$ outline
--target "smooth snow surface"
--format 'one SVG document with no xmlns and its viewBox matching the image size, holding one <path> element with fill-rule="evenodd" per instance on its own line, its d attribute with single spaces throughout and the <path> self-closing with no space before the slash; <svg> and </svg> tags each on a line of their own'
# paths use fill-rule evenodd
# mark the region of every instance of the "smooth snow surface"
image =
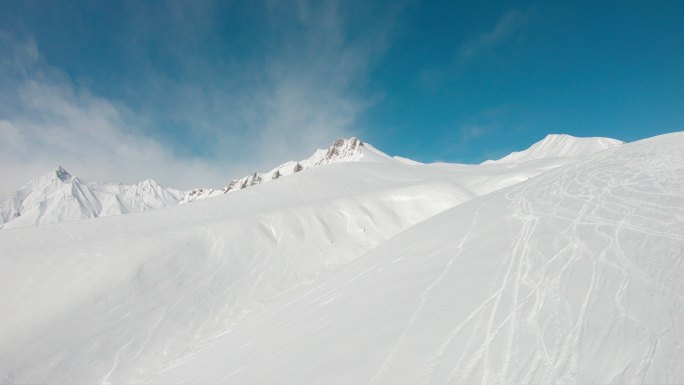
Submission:
<svg viewBox="0 0 684 385">
<path fill-rule="evenodd" d="M 615 139 L 596 137 L 580 138 L 562 134 L 549 134 L 542 140 L 534 144 L 529 148 L 523 151 L 514 152 L 496 161 L 492 160 L 485 161 L 484 163 L 516 163 L 553 157 L 573 157 L 575 158 L 588 156 L 598 152 L 624 144 L 623 142 Z"/>
<path fill-rule="evenodd" d="M 89 183 L 71 175 L 61 166 L 51 172 L 27 184 L 6 201 L 0 204 L 0 228 L 24 227 L 40 224 L 57 223 L 106 216 L 139 212 L 176 205 L 183 194 L 179 191 L 165 188 L 150 179 L 131 185 L 112 183 L 101 184 Z"/>
<path fill-rule="evenodd" d="M 684 132 L 611 148 L 576 162 L 558 156 L 526 162 L 479 165 L 409 165 L 394 161 L 337 163 L 218 197 L 162 210 L 93 220 L 0 231 L 0 382 L 12 384 L 64 383 L 233 384 L 487 384 L 684 383 L 684 264 Z"/>
</svg>

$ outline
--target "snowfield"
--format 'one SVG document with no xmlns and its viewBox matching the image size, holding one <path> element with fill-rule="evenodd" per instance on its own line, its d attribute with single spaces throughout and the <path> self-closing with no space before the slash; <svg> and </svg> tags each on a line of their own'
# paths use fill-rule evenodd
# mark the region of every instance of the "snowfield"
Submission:
<svg viewBox="0 0 684 385">
<path fill-rule="evenodd" d="M 626 383 L 677 384 L 684 380 L 684 133 L 675 133 L 628 144 L 563 137 L 565 151 L 556 155 L 558 137 L 546 138 L 532 159 L 512 159 L 480 165 L 418 164 L 395 158 L 373 157 L 328 164 L 227 194 L 161 210 L 0 231 L 0 383 L 19 384 L 417 384 Z"/>
</svg>

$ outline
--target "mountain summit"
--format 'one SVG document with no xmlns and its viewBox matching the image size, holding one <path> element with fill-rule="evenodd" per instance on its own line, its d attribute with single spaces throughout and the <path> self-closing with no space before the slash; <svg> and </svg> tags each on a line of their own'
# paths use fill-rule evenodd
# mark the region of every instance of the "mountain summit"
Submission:
<svg viewBox="0 0 684 385">
<path fill-rule="evenodd" d="M 372 162 L 388 162 L 395 161 L 391 157 L 376 149 L 371 145 L 363 142 L 354 136 L 348 139 L 337 139 L 328 149 L 318 149 L 308 158 L 298 161 L 289 161 L 265 173 L 255 173 L 232 181 L 222 189 L 207 189 L 199 188 L 189 191 L 182 199 L 180 203 L 184 203 L 216 196 L 235 191 L 297 173 L 318 166 L 341 162 L 363 161 Z"/>
<path fill-rule="evenodd" d="M 73 176 L 68 172 L 61 166 L 58 166 L 54 173 L 57 178 L 65 183 L 73 179 Z"/>
<path fill-rule="evenodd" d="M 0 228 L 24 227 L 39 224 L 54 223 L 142 211 L 175 205 L 179 200 L 181 193 L 175 190 L 164 188 L 154 181 L 149 179 L 135 184 L 104 183 L 106 184 L 90 183 L 72 175 L 59 165 L 56 169 L 30 182 L 16 192 L 7 200 L 0 204 Z"/>
<path fill-rule="evenodd" d="M 555 157 L 584 157 L 604 150 L 622 145 L 624 142 L 615 139 L 600 137 L 576 137 L 564 134 L 550 134 L 524 151 L 517 151 L 497 160 L 489 160 L 482 163 L 518 163 L 533 160 Z"/>
</svg>

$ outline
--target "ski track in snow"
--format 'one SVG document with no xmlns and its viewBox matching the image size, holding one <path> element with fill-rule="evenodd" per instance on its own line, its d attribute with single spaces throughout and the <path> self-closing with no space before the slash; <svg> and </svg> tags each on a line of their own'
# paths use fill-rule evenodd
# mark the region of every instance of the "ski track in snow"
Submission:
<svg viewBox="0 0 684 385">
<path fill-rule="evenodd" d="M 387 366 L 392 360 L 395 355 L 402 345 L 407 334 L 413 326 L 415 322 L 428 300 L 430 293 L 445 277 L 453 264 L 458 259 L 461 250 L 475 226 L 477 219 L 477 214 L 469 231 L 461 240 L 457 248 L 457 252 L 448 261 L 443 270 L 432 283 L 431 283 L 422 291 L 419 303 L 413 314 L 404 328 L 398 340 L 378 371 L 369 382 L 369 385 L 374 385 L 386 370 Z"/>
<path fill-rule="evenodd" d="M 433 359 L 432 368 L 436 365 L 456 334 L 462 332 L 464 326 L 479 314 L 489 312 L 485 337 L 473 352 L 469 347 L 475 342 L 471 339 L 451 374 L 448 383 L 466 383 L 476 364 L 481 362 L 483 366 L 479 383 L 508 383 L 514 343 L 517 338 L 515 325 L 520 311 L 527 301 L 534 300 L 539 304 L 539 298 L 562 298 L 561 293 L 554 292 L 560 285 L 536 285 L 533 292 L 523 298 L 519 299 L 519 289 L 524 280 L 521 272 L 528 256 L 529 239 L 535 230 L 538 216 L 563 218 L 567 220 L 574 217 L 566 234 L 572 241 L 568 247 L 585 250 L 581 237 L 577 236 L 579 226 L 591 226 L 594 231 L 608 242 L 605 248 L 589 256 L 592 264 L 591 275 L 584 298 L 572 324 L 564 334 L 565 338 L 550 352 L 541 340 L 538 354 L 543 353 L 543 357 L 536 358 L 532 370 L 536 370 L 541 358 L 550 369 L 544 378 L 543 383 L 571 382 L 577 370 L 578 347 L 586 322 L 587 314 L 595 304 L 597 282 L 602 279 L 602 272 L 611 267 L 619 268 L 625 279 L 615 297 L 615 306 L 622 311 L 621 317 L 637 320 L 625 310 L 622 300 L 630 282 L 630 276 L 635 275 L 668 294 L 681 299 L 682 295 L 664 287 L 654 278 L 634 265 L 624 254 L 620 245 L 620 233 L 626 229 L 650 235 L 667 236 L 671 239 L 682 240 L 681 234 L 658 233 L 634 226 L 624 226 L 633 210 L 630 206 L 643 203 L 628 198 L 624 200 L 611 194 L 612 189 L 625 183 L 620 180 L 619 184 L 606 186 L 597 195 L 589 194 L 586 198 L 562 189 L 557 194 L 564 200 L 582 200 L 583 204 L 577 213 L 566 212 L 559 216 L 555 210 L 547 211 L 534 208 L 531 202 L 524 199 L 524 193 L 533 183 L 516 192 L 517 197 L 507 197 L 516 200 L 514 214 L 520 221 L 522 226 L 511 252 L 504 261 L 507 267 L 502 277 L 498 279 L 501 284 L 480 306 L 452 331 Z M 493 341 L 504 329 L 505 324 L 509 325 L 506 332 L 506 354 L 499 375 L 494 379 L 490 378 L 490 351 Z M 643 383 L 644 377 L 652 361 L 658 342 L 658 335 L 644 328 L 651 341 L 629 383 Z M 502 295 L 507 289 L 513 292 L 512 310 L 498 325 L 493 326 Z M 601 209 L 612 211 L 606 206 L 607 202 L 618 207 L 628 214 L 618 221 L 607 221 L 595 213 Z M 554 275 L 548 276 L 544 280 L 560 279 L 565 275 L 573 260 L 572 255 Z M 544 332 L 539 326 L 538 320 L 540 308 L 537 304 L 527 318 L 538 324 L 537 336 L 543 336 Z M 587 180 L 601 180 L 600 175 L 590 171 L 587 175 Z M 473 327 L 473 336 L 477 335 L 484 317 Z M 548 263 L 556 263 L 557 254 L 550 259 Z M 605 233 L 616 222 L 613 233 Z M 585 186 L 590 185 L 574 179 L 574 182 Z M 608 255 L 619 257 L 618 261 L 610 259 Z M 564 186 L 571 182 L 562 180 Z M 529 376 L 522 381 L 529 382 Z M 677 208 L 681 216 L 682 208 Z M 494 301 L 490 311 L 489 304 Z M 564 378 L 563 371 L 568 378 Z"/>
</svg>

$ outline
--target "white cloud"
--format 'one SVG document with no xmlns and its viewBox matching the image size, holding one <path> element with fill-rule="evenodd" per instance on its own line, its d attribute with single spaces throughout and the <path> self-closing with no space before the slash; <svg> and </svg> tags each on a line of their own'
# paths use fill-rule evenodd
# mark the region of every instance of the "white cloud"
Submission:
<svg viewBox="0 0 684 385">
<path fill-rule="evenodd" d="M 317 148 L 328 145 L 335 138 L 361 134 L 354 126 L 359 114 L 371 105 L 372 96 L 360 92 L 371 68 L 385 48 L 388 26 L 380 21 L 367 33 L 350 36 L 344 15 L 336 2 L 300 2 L 296 9 L 281 3 L 268 5 L 265 17 L 273 21 L 269 25 L 282 34 L 266 45 L 259 56 L 226 61 L 193 55 L 193 43 L 214 36 L 216 2 L 207 1 L 189 13 L 179 11 L 184 2 L 174 1 L 175 7 L 149 9 L 133 6 L 126 44 L 132 43 L 130 54 L 142 75 L 140 84 L 121 85 L 124 90 L 134 88 L 132 93 L 123 93 L 125 99 L 108 99 L 94 93 L 45 60 L 34 41 L 0 33 L 0 181 L 0 197 L 58 165 L 87 180 L 132 182 L 149 177 L 171 187 L 181 188 L 222 186 L 231 178 L 250 172 L 268 169 L 282 162 L 307 156 Z M 169 56 L 180 72 L 170 77 L 146 59 L 144 49 L 153 43 Z M 187 147 L 164 138 L 166 132 L 160 121 L 186 126 L 188 138 L 204 144 L 201 148 Z M 170 13 L 159 16 L 165 32 L 150 30 L 148 15 L 153 11 Z M 162 35 L 165 41 L 155 41 Z"/>
<path fill-rule="evenodd" d="M 142 134 L 127 122 L 121 108 L 72 84 L 63 73 L 42 63 L 34 42 L 29 41 L 6 43 L 5 58 L 0 64 L 2 90 L 0 100 L 5 102 L 0 110 L 0 181 L 0 196 L 5 196 L 28 181 L 61 165 L 75 174 L 91 180 L 104 181 L 109 180 L 131 182 L 151 177 L 174 187 L 185 188 L 212 180 L 226 179 L 226 175 L 209 162 L 197 159 L 180 158 L 164 148 L 160 143 Z"/>
<path fill-rule="evenodd" d="M 492 132 L 491 127 L 481 125 L 473 124 L 463 126 L 458 129 L 458 135 L 460 143 L 466 143 L 476 139 L 478 139 Z"/>
<path fill-rule="evenodd" d="M 275 1 L 253 4 L 245 13 L 252 35 L 242 41 L 247 47 L 237 56 L 220 54 L 226 50 L 218 36 L 225 32 L 215 18 L 224 2 L 206 1 L 189 16 L 177 17 L 186 13 L 171 10 L 193 3 L 178 0 L 175 7 L 169 7 L 169 15 L 157 15 L 166 10 L 133 5 L 134 14 L 127 29 L 137 36 L 165 36 L 161 41 L 154 41 L 156 49 L 163 52 L 178 72 L 177 76 L 164 76 L 164 69 L 148 63 L 151 67 L 141 69 L 145 74 L 145 89 L 153 90 L 147 99 L 154 99 L 158 95 L 174 95 L 156 98 L 164 103 L 144 101 L 145 114 L 185 125 L 191 121 L 192 132 L 183 133 L 195 141 L 210 138 L 211 155 L 233 157 L 230 167 L 242 173 L 271 167 L 286 160 L 307 156 L 316 148 L 327 145 L 336 138 L 362 134 L 355 124 L 360 113 L 370 106 L 374 96 L 365 94 L 365 81 L 371 68 L 384 51 L 394 12 L 390 12 L 359 30 L 358 19 L 361 6 L 347 7 L 336 1 L 299 1 L 294 4 Z M 220 53 L 209 58 L 194 54 L 196 44 L 210 46 Z M 166 21 L 163 35 L 149 23 L 150 17 Z M 135 44 L 145 47 L 151 45 L 148 41 Z"/>
<path fill-rule="evenodd" d="M 253 97 L 252 108 L 259 112 L 260 118 L 250 124 L 257 140 L 259 158 L 281 162 L 294 154 L 305 156 L 322 143 L 326 144 L 337 138 L 360 134 L 354 125 L 359 114 L 372 104 L 372 98 L 357 91 L 363 83 L 374 62 L 384 50 L 387 26 L 380 26 L 364 39 L 351 42 L 347 36 L 344 18 L 335 2 L 321 3 L 315 6 L 307 2 L 300 2 L 299 19 L 305 25 L 307 32 L 300 44 L 286 45 L 278 53 L 279 60 L 267 64 L 265 70 L 269 81 Z"/>
</svg>

